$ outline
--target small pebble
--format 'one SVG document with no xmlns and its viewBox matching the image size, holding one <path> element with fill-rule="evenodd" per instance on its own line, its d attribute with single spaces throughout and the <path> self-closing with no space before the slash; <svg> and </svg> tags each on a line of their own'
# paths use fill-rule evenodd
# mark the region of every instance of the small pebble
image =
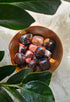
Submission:
<svg viewBox="0 0 70 102">
<path fill-rule="evenodd" d="M 29 46 L 29 50 L 33 51 L 34 53 L 35 51 L 36 50 L 38 46 L 34 45 L 35 44 L 30 44 Z"/>
<path fill-rule="evenodd" d="M 20 38 L 20 43 L 24 44 L 25 45 L 30 44 L 32 40 L 32 34 L 24 34 L 26 35 L 22 35 Z"/>
<path fill-rule="evenodd" d="M 29 50 L 27 50 L 25 54 L 26 58 L 26 63 L 28 63 L 32 60 L 33 56 L 33 52 Z"/>
<path fill-rule="evenodd" d="M 48 56 L 46 57 L 51 58 L 52 53 L 48 50 L 45 50 L 45 56 Z"/>
<path fill-rule="evenodd" d="M 20 65 L 21 63 L 21 65 L 25 63 L 25 57 L 23 53 L 16 53 L 14 60 L 15 64 L 16 64 Z"/>
<path fill-rule="evenodd" d="M 54 50 L 56 43 L 55 45 L 55 41 L 49 38 L 48 38 L 44 40 L 44 45 L 46 49 L 52 52 Z"/>
<path fill-rule="evenodd" d="M 45 49 L 42 47 L 37 47 L 36 52 L 35 50 L 35 55 L 38 59 L 42 58 L 45 54 Z"/>
<path fill-rule="evenodd" d="M 36 45 L 42 45 L 44 40 L 45 39 L 41 36 L 34 36 L 32 40 L 32 43 Z"/>
<path fill-rule="evenodd" d="M 24 44 L 19 43 L 19 52 L 21 53 L 25 53 L 27 49 L 27 46 L 23 45 Z"/>
<path fill-rule="evenodd" d="M 53 64 L 57 61 L 55 59 L 51 58 L 49 59 L 51 60 L 49 60 L 51 64 Z"/>
<path fill-rule="evenodd" d="M 36 69 L 36 64 L 35 60 L 31 60 L 28 65 L 29 65 L 30 68 L 33 69 L 34 72 Z"/>
<path fill-rule="evenodd" d="M 41 59 L 40 59 L 39 63 L 40 67 L 43 71 L 46 70 L 48 70 L 50 67 L 50 63 L 48 59 L 49 58 L 43 58 Z"/>
</svg>

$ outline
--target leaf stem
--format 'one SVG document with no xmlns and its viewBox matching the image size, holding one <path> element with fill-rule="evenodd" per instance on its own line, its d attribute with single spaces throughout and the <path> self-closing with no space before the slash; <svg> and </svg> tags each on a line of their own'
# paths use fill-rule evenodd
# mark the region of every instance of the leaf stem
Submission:
<svg viewBox="0 0 70 102">
<path fill-rule="evenodd" d="M 0 83 L 0 86 L 3 87 L 10 87 L 17 88 L 21 89 L 22 85 L 22 83 L 18 84 L 12 84 L 4 83 Z"/>
</svg>

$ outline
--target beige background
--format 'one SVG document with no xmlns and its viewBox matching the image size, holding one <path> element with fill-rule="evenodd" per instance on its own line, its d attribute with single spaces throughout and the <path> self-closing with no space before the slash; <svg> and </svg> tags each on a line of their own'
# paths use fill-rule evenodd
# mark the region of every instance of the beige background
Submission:
<svg viewBox="0 0 70 102">
<path fill-rule="evenodd" d="M 28 11 L 35 19 L 37 21 L 31 25 L 41 25 L 49 28 L 56 32 L 57 34 L 60 38 L 62 42 L 63 46 L 63 57 L 62 61 L 60 65 L 54 73 L 53 71 L 52 81 L 51 79 L 50 87 L 51 87 L 55 97 L 56 101 L 57 102 L 70 102 L 70 3 L 66 2 L 62 2 L 62 3 L 59 7 L 55 15 L 52 16 L 48 15 L 41 14 L 37 13 L 35 13 Z M 0 62 L 0 66 L 2 65 L 11 64 L 9 54 L 8 47 L 9 43 L 12 38 L 16 33 L 17 31 L 12 30 L 2 27 L 0 27 L 0 50 L 5 50 L 5 56 L 1 63 Z"/>
</svg>

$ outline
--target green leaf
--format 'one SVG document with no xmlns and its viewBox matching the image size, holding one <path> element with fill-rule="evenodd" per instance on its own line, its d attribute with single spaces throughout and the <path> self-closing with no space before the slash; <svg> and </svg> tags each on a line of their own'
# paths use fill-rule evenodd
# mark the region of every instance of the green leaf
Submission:
<svg viewBox="0 0 70 102">
<path fill-rule="evenodd" d="M 9 78 L 7 82 L 7 83 L 14 84 L 18 84 L 29 74 L 32 70 L 28 68 L 24 69 L 23 69 Z"/>
<path fill-rule="evenodd" d="M 55 100 L 52 92 L 50 88 L 45 84 L 39 81 L 30 81 L 32 82 L 27 82 L 29 83 L 25 84 L 24 88 L 21 89 L 21 93 L 24 98 L 26 101 L 27 102 L 55 102 Z"/>
<path fill-rule="evenodd" d="M 0 102 L 14 102 L 6 91 L 2 88 L 0 88 Z"/>
<path fill-rule="evenodd" d="M 0 81 L 14 72 L 16 68 L 16 65 L 9 65 L 1 67 L 0 68 Z"/>
<path fill-rule="evenodd" d="M 70 2 L 70 0 L 63 0 L 66 1 Z"/>
<path fill-rule="evenodd" d="M 24 2 L 20 2 L 12 3 L 11 4 L 19 7 L 23 9 L 28 10 L 35 12 L 46 14 L 54 14 L 61 3 L 61 1 L 59 0 L 39 0 L 37 1 L 30 1 L 26 2 L 28 1 Z"/>
<path fill-rule="evenodd" d="M 13 88 L 6 87 L 7 90 L 19 101 L 17 102 L 27 102 L 25 100 L 17 90 Z M 10 102 L 9 100 L 8 102 Z"/>
<path fill-rule="evenodd" d="M 8 4 L 0 4 L 0 16 L 1 14 L 0 19 L 0 25 L 5 27 L 9 27 L 8 28 L 17 30 L 18 29 L 24 29 L 30 26 L 30 24 L 34 22 L 34 19 L 25 11 L 18 7 Z"/>
<path fill-rule="evenodd" d="M 39 0 L 11 0 L 13 1 L 7 0 L 0 0 L 0 2 L 21 2 L 32 1 L 41 1 Z"/>
<path fill-rule="evenodd" d="M 17 6 L 23 9 L 32 11 L 40 13 L 49 14 L 54 14 L 61 3 L 61 1 L 59 0 L 11 0 L 13 1 L 5 0 L 1 0 L 1 2 L 5 2 L 8 3 L 8 2 L 12 4 L 13 5 Z M 15 3 L 14 4 L 14 2 L 15 2 Z"/>
<path fill-rule="evenodd" d="M 0 62 L 3 58 L 5 53 L 4 51 L 0 51 Z"/>
<path fill-rule="evenodd" d="M 49 71 L 44 71 L 42 72 L 31 73 L 29 74 L 23 79 L 23 83 L 26 83 L 30 81 L 35 80 L 41 81 L 47 84 L 48 86 L 49 84 L 51 79 L 52 73 Z"/>
</svg>

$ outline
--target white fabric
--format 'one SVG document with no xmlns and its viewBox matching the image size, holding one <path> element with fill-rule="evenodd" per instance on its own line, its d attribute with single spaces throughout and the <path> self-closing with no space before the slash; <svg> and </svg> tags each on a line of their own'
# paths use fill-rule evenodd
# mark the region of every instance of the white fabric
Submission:
<svg viewBox="0 0 70 102">
<path fill-rule="evenodd" d="M 28 11 L 35 19 L 37 21 L 31 25 L 41 25 L 49 28 L 56 32 L 57 34 L 60 38 L 62 42 L 63 46 L 63 58 L 61 63 L 57 69 L 57 71 L 56 69 L 53 73 L 52 79 L 50 85 L 51 88 L 54 94 L 56 101 L 57 102 L 70 102 L 70 3 L 68 2 L 62 2 L 62 3 L 59 7 L 55 15 L 49 16 L 51 15 L 47 15 L 36 13 L 35 13 Z M 12 30 L 2 27 L 0 27 L 0 50 L 3 50 L 4 48 L 5 52 L 5 56 L 1 63 L 0 62 L 0 66 L 2 65 L 11 64 L 9 54 L 8 47 L 9 43 L 12 38 L 16 33 L 17 31 Z"/>
</svg>

